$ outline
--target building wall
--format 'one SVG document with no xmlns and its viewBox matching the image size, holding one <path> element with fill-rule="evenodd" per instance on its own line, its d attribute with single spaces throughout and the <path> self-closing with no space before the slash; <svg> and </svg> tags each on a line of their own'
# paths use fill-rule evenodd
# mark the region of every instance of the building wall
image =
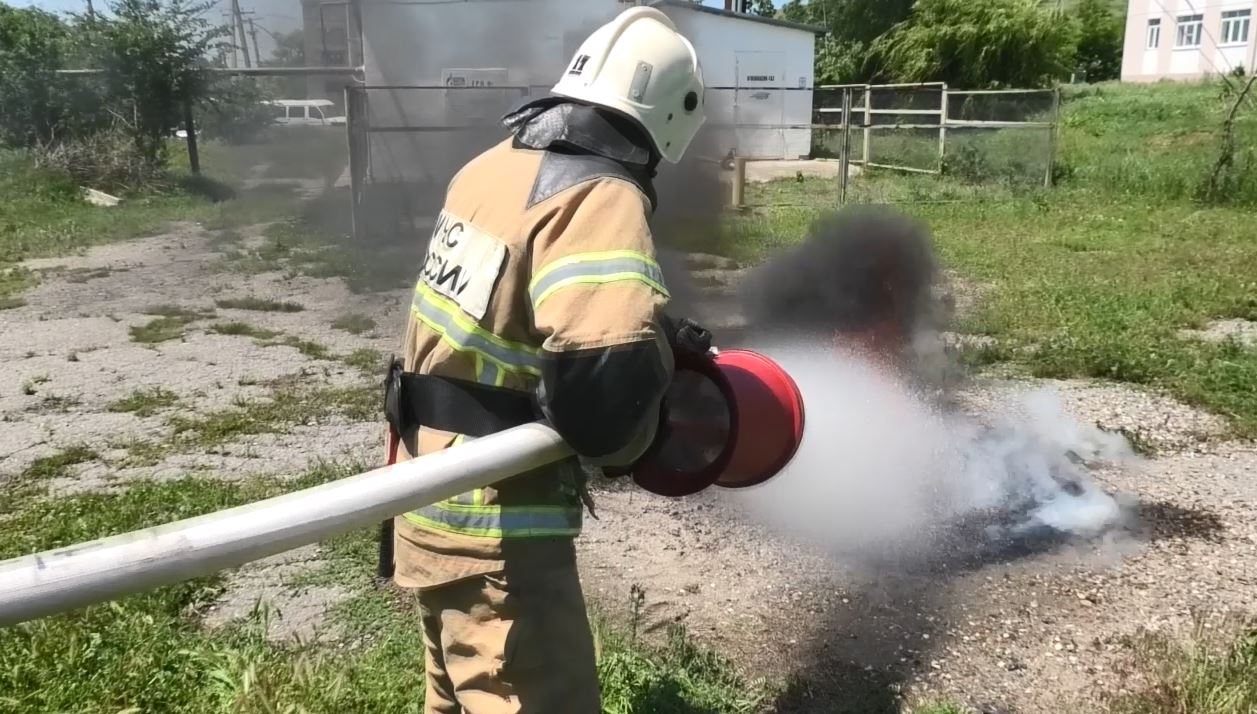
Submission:
<svg viewBox="0 0 1257 714">
<path fill-rule="evenodd" d="M 783 125 L 807 127 L 811 122 L 814 79 L 813 64 L 815 36 L 811 32 L 705 13 L 674 6 L 663 6 L 662 10 L 672 18 L 680 30 L 694 44 L 704 71 L 709 132 L 719 155 L 723 156 L 731 149 L 743 157 L 776 159 L 808 157 L 811 149 L 811 132 L 809 128 L 783 129 Z"/>
<path fill-rule="evenodd" d="M 1251 74 L 1257 61 L 1257 0 L 1129 0 L 1121 77 L 1123 81 L 1144 82 L 1166 79 L 1194 79 L 1227 72 L 1240 65 Z M 1249 26 L 1246 41 L 1241 43 L 1225 43 L 1222 33 L 1223 12 L 1236 10 L 1249 10 Z M 1199 47 L 1176 47 L 1179 16 L 1203 14 L 1203 25 Z M 1160 20 L 1160 41 L 1156 48 L 1147 47 L 1149 20 Z"/>
</svg>

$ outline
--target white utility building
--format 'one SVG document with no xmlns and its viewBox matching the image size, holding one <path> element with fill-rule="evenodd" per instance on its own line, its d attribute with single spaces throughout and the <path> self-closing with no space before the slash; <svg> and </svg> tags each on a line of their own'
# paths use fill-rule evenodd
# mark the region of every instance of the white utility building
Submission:
<svg viewBox="0 0 1257 714">
<path fill-rule="evenodd" d="M 648 3 L 611 0 L 358 0 L 370 128 L 368 177 L 373 182 L 427 180 L 444 183 L 457 166 L 504 135 L 498 119 L 513 103 L 548 93 L 584 37 L 631 5 L 651 4 L 668 14 L 697 48 L 707 84 L 708 129 L 704 149 L 708 154 L 774 159 L 806 157 L 810 153 L 814 47 L 817 28 L 676 0 L 657 0 Z"/>
</svg>

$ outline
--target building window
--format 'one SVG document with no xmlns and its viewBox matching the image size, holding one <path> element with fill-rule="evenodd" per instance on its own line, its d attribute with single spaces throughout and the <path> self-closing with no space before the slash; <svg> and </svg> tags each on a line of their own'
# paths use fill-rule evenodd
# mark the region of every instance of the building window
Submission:
<svg viewBox="0 0 1257 714">
<path fill-rule="evenodd" d="M 1157 49 L 1159 45 L 1161 30 L 1161 20 L 1158 18 L 1148 20 L 1146 40 L 1146 49 Z"/>
<path fill-rule="evenodd" d="M 1222 12 L 1222 44 L 1243 44 L 1247 42 L 1251 13 L 1250 9 L 1227 11 Z"/>
<path fill-rule="evenodd" d="M 1192 48 L 1201 46 L 1203 30 L 1203 14 L 1179 16 L 1177 23 L 1177 30 L 1175 47 L 1182 48 Z"/>
</svg>

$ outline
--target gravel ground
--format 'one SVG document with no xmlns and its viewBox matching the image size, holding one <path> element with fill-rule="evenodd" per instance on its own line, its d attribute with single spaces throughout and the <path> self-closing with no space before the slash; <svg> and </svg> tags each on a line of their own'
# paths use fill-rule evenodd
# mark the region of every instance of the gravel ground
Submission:
<svg viewBox="0 0 1257 714">
<path fill-rule="evenodd" d="M 1025 383 L 991 380 L 968 385 L 957 395 L 962 410 L 982 415 L 1029 386 L 1051 388 L 1078 423 L 1138 432 L 1155 455 L 1132 465 L 1097 465 L 1093 476 L 1138 517 L 1102 540 L 932 562 L 853 562 L 759 523 L 740 500 L 717 490 L 678 500 L 656 497 L 621 483 L 602 483 L 596 493 L 598 515 L 579 542 L 584 580 L 592 601 L 610 611 L 626 611 L 634 584 L 646 590 L 640 620 L 651 633 L 677 622 L 756 676 L 797 678 L 776 708 L 784 712 L 895 712 L 905 698 L 945 694 L 989 712 L 1091 711 L 1106 693 L 1120 690 L 1125 637 L 1143 628 L 1186 628 L 1197 611 L 1211 617 L 1257 610 L 1257 482 L 1257 447 L 1227 440 L 1223 422 L 1161 396 L 1118 385 L 1074 381 Z M 209 232 L 184 224 L 164 235 L 94 249 L 80 257 L 30 262 L 45 275 L 22 308 L 0 312 L 0 331 L 21 338 L 0 343 L 0 479 L 70 446 L 88 445 L 101 455 L 54 484 L 59 491 L 105 487 L 132 477 L 176 478 L 190 472 L 236 478 L 247 474 L 294 474 L 320 459 L 378 461 L 379 427 L 352 422 L 295 426 L 286 433 L 254 436 L 201 452 L 176 453 L 148 466 L 125 466 L 129 442 L 161 440 L 171 413 L 203 413 L 264 396 L 267 381 L 284 378 L 305 386 L 353 385 L 368 378 L 336 359 L 311 359 L 294 348 L 206 332 L 213 322 L 240 320 L 324 344 L 337 356 L 365 346 L 389 353 L 408 298 L 406 291 L 369 295 L 350 294 L 338 280 L 226 272 Z M 318 564 L 317 549 L 309 548 L 241 569 L 208 624 L 216 625 L 247 612 L 260 596 L 286 614 L 273 630 L 276 637 L 313 636 L 328 605 L 347 595 L 335 588 L 302 591 L 286 585 L 293 575 Z M 223 310 L 188 325 L 184 337 L 150 346 L 131 342 L 128 329 L 153 319 L 143 312 L 158 303 L 212 311 L 216 298 L 252 296 L 300 303 L 302 312 L 278 313 Z M 739 322 L 721 291 L 736 283 L 736 266 L 698 257 L 688 267 L 700 273 L 693 303 L 726 344 L 736 344 Z M 174 391 L 179 401 L 149 417 L 109 411 L 109 405 L 142 387 Z M 381 327 L 360 337 L 330 327 L 346 311 L 370 315 Z"/>
</svg>

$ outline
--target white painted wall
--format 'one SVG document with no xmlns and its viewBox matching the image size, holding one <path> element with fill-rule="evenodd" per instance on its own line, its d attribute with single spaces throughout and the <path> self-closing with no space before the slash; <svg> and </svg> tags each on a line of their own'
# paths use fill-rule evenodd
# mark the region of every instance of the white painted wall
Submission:
<svg viewBox="0 0 1257 714">
<path fill-rule="evenodd" d="M 720 155 L 734 148 L 739 155 L 751 158 L 798 158 L 810 155 L 811 129 L 730 129 L 733 124 L 759 124 L 776 122 L 785 125 L 810 125 L 812 113 L 814 34 L 809 31 L 726 17 L 670 5 L 661 7 L 695 46 L 704 70 L 708 118 Z M 791 91 L 765 88 L 792 87 Z M 744 68 L 739 71 L 739 58 Z"/>
</svg>

